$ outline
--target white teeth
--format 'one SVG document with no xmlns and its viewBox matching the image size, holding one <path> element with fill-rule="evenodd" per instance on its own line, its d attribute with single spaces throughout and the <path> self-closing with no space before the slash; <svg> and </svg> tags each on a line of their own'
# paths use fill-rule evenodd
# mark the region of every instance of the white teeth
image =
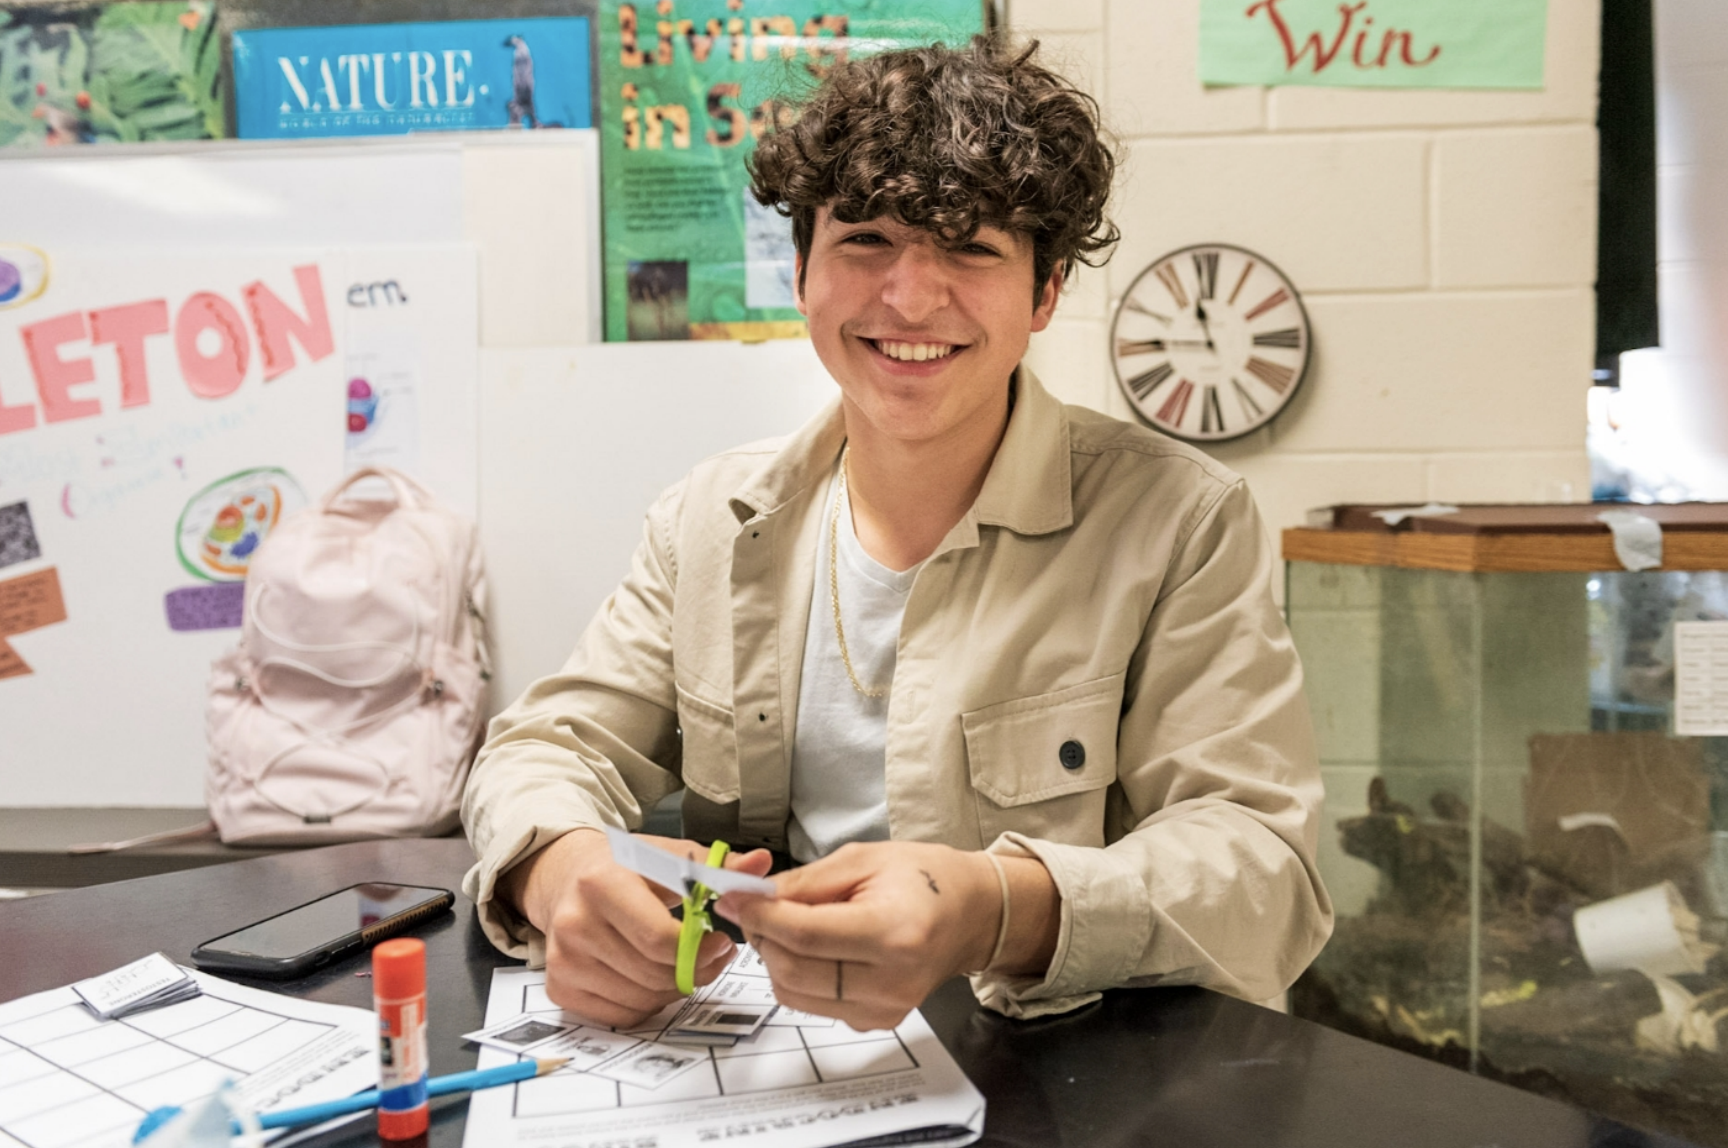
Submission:
<svg viewBox="0 0 1728 1148">
<path fill-rule="evenodd" d="M 898 360 L 919 362 L 946 357 L 956 349 L 954 345 L 944 344 L 878 341 L 876 345 L 887 356 Z"/>
</svg>

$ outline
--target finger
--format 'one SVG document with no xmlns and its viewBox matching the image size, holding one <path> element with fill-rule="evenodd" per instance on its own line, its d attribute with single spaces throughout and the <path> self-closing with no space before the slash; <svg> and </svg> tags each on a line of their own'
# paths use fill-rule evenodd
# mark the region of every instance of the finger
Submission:
<svg viewBox="0 0 1728 1148">
<path fill-rule="evenodd" d="M 892 1006 L 879 1006 L 808 996 L 774 986 L 775 997 L 780 1004 L 816 1015 L 832 1017 L 860 1031 L 896 1028 L 910 1011 L 910 1007 Z"/>
<path fill-rule="evenodd" d="M 770 940 L 801 956 L 818 958 L 870 961 L 881 948 L 880 940 L 891 923 L 883 920 L 883 910 L 877 905 L 842 903 L 811 906 L 790 901 L 756 898 L 736 905 L 728 916 L 757 938 Z"/>
<path fill-rule="evenodd" d="M 854 896 L 866 879 L 880 870 L 880 866 L 871 861 L 871 851 L 844 849 L 811 863 L 781 874 L 774 879 L 779 898 L 812 904 L 846 901 Z"/>
<path fill-rule="evenodd" d="M 703 937 L 698 949 L 696 967 L 699 979 L 704 972 L 719 973 L 736 954 L 737 946 L 726 934 L 719 932 L 712 932 Z"/>
<path fill-rule="evenodd" d="M 590 963 L 610 968 L 648 991 L 663 992 L 674 989 L 673 964 L 648 959 L 599 913 L 586 913 L 558 923 L 552 936 L 552 945 L 565 963 L 576 968 Z"/>
<path fill-rule="evenodd" d="M 723 866 L 728 870 L 741 872 L 756 876 L 766 876 L 772 867 L 773 861 L 772 855 L 768 849 L 756 849 L 740 854 L 728 854 Z"/>
<path fill-rule="evenodd" d="M 609 1025 L 634 1024 L 682 997 L 675 988 L 664 991 L 654 991 L 637 984 L 612 969 L 593 961 L 580 961 L 548 965 L 547 994 L 554 1003 L 579 1015 Z"/>
<path fill-rule="evenodd" d="M 709 849 L 692 840 L 643 834 L 634 834 L 634 840 L 650 844 L 659 849 L 700 864 L 705 864 Z"/>
<path fill-rule="evenodd" d="M 775 988 L 783 988 L 807 997 L 850 1001 L 862 1005 L 881 1004 L 893 999 L 893 991 L 884 991 L 882 978 L 873 966 L 856 961 L 802 957 L 770 941 L 762 941 L 757 948 Z"/>
<path fill-rule="evenodd" d="M 667 906 L 650 892 L 651 883 L 633 875 L 625 879 L 610 879 L 622 876 L 629 871 L 619 869 L 596 877 L 585 878 L 582 893 L 595 915 L 625 940 L 643 959 L 670 967 L 675 963 L 680 925 L 666 911 Z"/>
</svg>

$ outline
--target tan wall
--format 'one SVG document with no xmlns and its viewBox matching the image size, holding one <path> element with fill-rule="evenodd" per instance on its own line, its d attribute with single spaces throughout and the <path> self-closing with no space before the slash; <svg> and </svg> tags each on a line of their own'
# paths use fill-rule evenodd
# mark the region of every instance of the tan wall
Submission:
<svg viewBox="0 0 1728 1148">
<path fill-rule="evenodd" d="M 1546 89 L 1536 93 L 1204 88 L 1197 81 L 1198 0 L 1007 0 L 1010 28 L 1044 42 L 1052 62 L 1093 91 L 1124 148 L 1126 162 L 1113 208 L 1124 242 L 1103 272 L 1083 269 L 1050 330 L 1035 338 L 1029 362 L 1063 398 L 1131 418 L 1106 355 L 1110 307 L 1136 274 L 1161 254 L 1191 243 L 1222 240 L 1255 249 L 1280 266 L 1303 294 L 1314 327 L 1315 358 L 1302 392 L 1271 427 L 1212 453 L 1248 478 L 1272 529 L 1298 524 L 1306 508 L 1342 501 L 1504 500 L 1561 501 L 1589 498 L 1584 399 L 1593 363 L 1597 153 L 1594 127 L 1599 57 L 1599 0 L 1555 0 L 1550 4 Z"/>
</svg>

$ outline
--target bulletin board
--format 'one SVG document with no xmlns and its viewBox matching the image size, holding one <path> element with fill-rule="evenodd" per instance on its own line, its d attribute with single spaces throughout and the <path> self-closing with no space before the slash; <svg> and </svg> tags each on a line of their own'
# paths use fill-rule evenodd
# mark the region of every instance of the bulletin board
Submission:
<svg viewBox="0 0 1728 1148">
<path fill-rule="evenodd" d="M 157 254 L 0 242 L 0 728 L 7 804 L 146 804 L 198 804 L 205 757 L 203 707 L 210 662 L 238 638 L 241 586 L 251 556 L 281 518 L 317 499 L 355 465 L 385 461 L 425 477 L 453 504 L 472 510 L 476 502 L 477 269 L 474 248 L 461 244 L 355 248 L 249 248 Z"/>
</svg>

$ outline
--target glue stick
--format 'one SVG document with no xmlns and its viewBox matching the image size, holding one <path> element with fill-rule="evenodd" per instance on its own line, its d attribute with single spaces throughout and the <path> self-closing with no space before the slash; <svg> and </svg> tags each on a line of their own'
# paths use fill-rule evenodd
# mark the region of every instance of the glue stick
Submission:
<svg viewBox="0 0 1728 1148">
<path fill-rule="evenodd" d="M 405 1140 L 426 1132 L 429 1126 L 427 1027 L 425 991 L 425 945 L 419 939 L 403 938 L 383 942 L 374 948 L 372 962 L 375 1005 L 379 1020 L 380 1064 L 378 1136 L 388 1140 Z"/>
</svg>

